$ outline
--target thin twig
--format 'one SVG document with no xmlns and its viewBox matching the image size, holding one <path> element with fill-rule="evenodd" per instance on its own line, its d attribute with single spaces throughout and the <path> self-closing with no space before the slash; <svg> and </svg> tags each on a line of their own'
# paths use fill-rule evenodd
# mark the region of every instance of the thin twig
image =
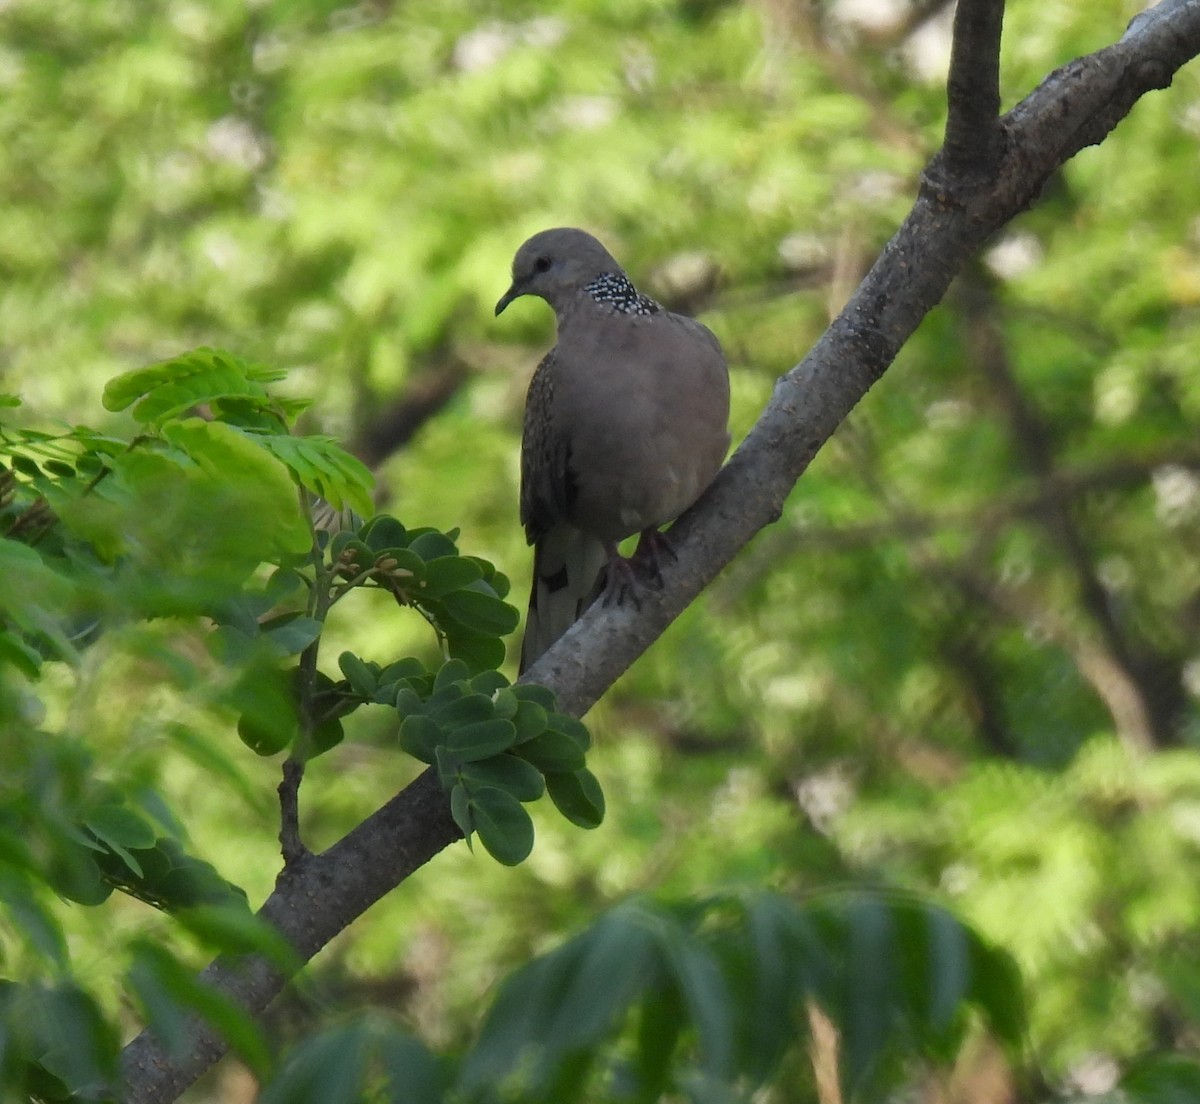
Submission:
<svg viewBox="0 0 1200 1104">
<path fill-rule="evenodd" d="M 1001 154 L 999 59 L 1004 0 L 958 0 L 955 16 L 952 49 L 947 89 L 948 113 L 944 145 L 944 169 L 952 178 L 989 180 Z"/>
</svg>

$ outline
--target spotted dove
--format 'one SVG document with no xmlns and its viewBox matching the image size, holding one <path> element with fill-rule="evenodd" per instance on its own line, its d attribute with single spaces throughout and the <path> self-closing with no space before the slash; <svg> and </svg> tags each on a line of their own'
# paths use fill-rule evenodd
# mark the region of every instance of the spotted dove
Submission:
<svg viewBox="0 0 1200 1104">
<path fill-rule="evenodd" d="M 529 542 L 534 545 L 534 575 L 520 663 L 523 672 L 555 642 L 600 594 L 618 599 L 644 585 L 616 547 L 627 535 L 643 534 L 635 559 L 647 552 L 652 575 L 657 574 L 659 551 L 669 547 L 658 530 L 689 507 L 713 479 L 728 449 L 729 382 L 725 359 L 715 336 L 700 322 L 671 312 L 639 292 L 602 244 L 581 229 L 561 228 L 539 232 L 519 247 L 512 264 L 512 285 L 495 306 L 497 316 L 517 297 L 529 294 L 543 299 L 556 311 L 557 343 L 536 368 L 527 395 L 522 444 L 520 514 Z"/>
</svg>

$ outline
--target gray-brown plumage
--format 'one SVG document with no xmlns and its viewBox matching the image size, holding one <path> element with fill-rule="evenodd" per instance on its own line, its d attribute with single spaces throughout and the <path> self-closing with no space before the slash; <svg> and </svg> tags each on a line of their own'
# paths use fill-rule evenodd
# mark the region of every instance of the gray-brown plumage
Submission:
<svg viewBox="0 0 1200 1104">
<path fill-rule="evenodd" d="M 697 499 L 719 469 L 728 447 L 729 382 L 725 360 L 716 337 L 700 322 L 670 312 L 638 292 L 602 244 L 583 230 L 564 228 L 543 231 L 522 244 L 513 261 L 512 285 L 496 305 L 496 315 L 522 294 L 541 297 L 556 311 L 558 344 L 542 359 L 530 383 L 524 420 L 520 512 L 528 540 L 535 546 L 534 576 L 520 664 L 523 672 L 562 635 L 604 588 L 615 597 L 638 585 L 629 563 L 619 556 L 617 543 L 638 532 L 653 558 L 662 541 L 657 528 L 674 519 Z"/>
</svg>

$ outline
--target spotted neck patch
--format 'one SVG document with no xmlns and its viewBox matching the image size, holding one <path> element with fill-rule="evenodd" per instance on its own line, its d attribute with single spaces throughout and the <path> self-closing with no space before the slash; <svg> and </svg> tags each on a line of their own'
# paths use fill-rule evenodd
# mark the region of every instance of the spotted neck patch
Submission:
<svg viewBox="0 0 1200 1104">
<path fill-rule="evenodd" d="M 636 315 L 650 315 L 658 313 L 661 309 L 658 303 L 637 291 L 627 277 L 621 273 L 602 273 L 582 289 L 598 304 L 606 305 L 621 313 Z"/>
</svg>

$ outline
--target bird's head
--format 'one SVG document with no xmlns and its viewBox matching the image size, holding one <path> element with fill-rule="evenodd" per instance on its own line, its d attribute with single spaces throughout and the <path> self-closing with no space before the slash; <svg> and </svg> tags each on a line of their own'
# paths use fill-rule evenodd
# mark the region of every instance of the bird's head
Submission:
<svg viewBox="0 0 1200 1104">
<path fill-rule="evenodd" d="M 518 250 L 512 263 L 512 284 L 496 305 L 495 312 L 497 316 L 514 300 L 526 294 L 541 297 L 557 312 L 573 296 L 599 276 L 608 273 L 622 273 L 621 268 L 601 243 L 585 231 L 573 228 L 556 228 L 542 231 L 528 239 Z"/>
</svg>

